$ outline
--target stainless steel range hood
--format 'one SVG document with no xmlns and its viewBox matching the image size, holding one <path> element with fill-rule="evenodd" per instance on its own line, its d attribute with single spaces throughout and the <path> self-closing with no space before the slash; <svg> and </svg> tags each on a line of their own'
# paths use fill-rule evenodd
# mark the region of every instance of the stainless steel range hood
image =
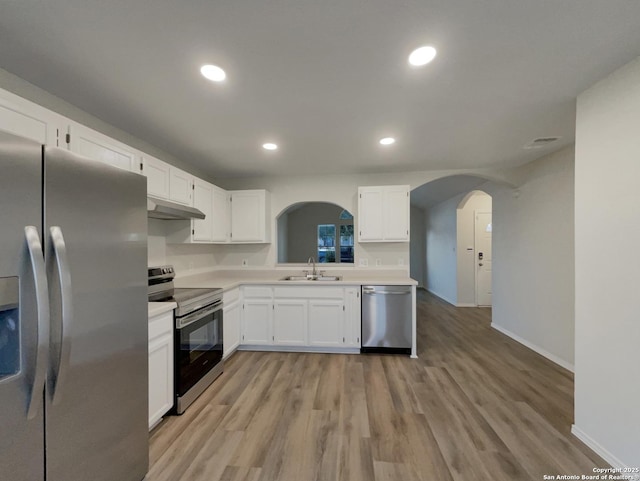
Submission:
<svg viewBox="0 0 640 481">
<path fill-rule="evenodd" d="M 148 217 L 157 219 L 172 220 L 205 219 L 205 215 L 203 212 L 195 208 L 164 200 L 148 197 L 147 207 L 148 211 Z"/>
</svg>

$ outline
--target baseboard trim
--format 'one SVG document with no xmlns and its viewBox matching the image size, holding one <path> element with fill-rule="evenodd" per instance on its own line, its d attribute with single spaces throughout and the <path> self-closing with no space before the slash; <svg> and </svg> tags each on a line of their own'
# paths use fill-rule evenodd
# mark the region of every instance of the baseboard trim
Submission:
<svg viewBox="0 0 640 481">
<path fill-rule="evenodd" d="M 492 322 L 491 327 L 504 334 L 523 345 L 571 372 L 574 372 L 574 365 L 569 363 L 555 355 L 515 334 L 508 330 Z"/>
<path fill-rule="evenodd" d="M 471 303 L 458 303 L 454 306 L 459 307 L 465 308 L 468 307 L 479 307 L 475 304 Z"/>
<path fill-rule="evenodd" d="M 349 354 L 360 354 L 360 347 L 341 348 L 337 347 L 300 346 L 276 345 L 251 345 L 247 344 L 245 345 L 240 345 L 236 350 L 243 351 L 253 351 L 276 352 L 310 353 Z"/>
<path fill-rule="evenodd" d="M 456 307 L 456 303 L 443 296 L 429 288 L 425 287 L 425 290 L 448 303 L 455 307 Z"/>
<path fill-rule="evenodd" d="M 571 433 L 607 462 L 614 468 L 622 469 L 629 468 L 625 464 L 596 441 L 576 425 L 572 424 Z M 631 479 L 640 479 L 636 474 L 636 477 Z M 634 474 L 628 473 L 632 476 Z"/>
</svg>

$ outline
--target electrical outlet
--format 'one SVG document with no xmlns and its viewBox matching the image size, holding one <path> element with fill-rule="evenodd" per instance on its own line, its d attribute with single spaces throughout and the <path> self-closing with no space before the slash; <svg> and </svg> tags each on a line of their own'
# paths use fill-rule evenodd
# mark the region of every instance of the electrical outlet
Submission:
<svg viewBox="0 0 640 481">
<path fill-rule="evenodd" d="M 366 258 L 362 258 L 360 259 L 359 260 L 359 266 L 362 267 L 368 267 L 368 259 Z"/>
<path fill-rule="evenodd" d="M 382 260 L 378 258 L 375 261 L 375 265 L 378 266 L 382 266 Z"/>
<path fill-rule="evenodd" d="M 398 258 L 398 266 L 403 266 L 405 265 L 404 258 Z"/>
<path fill-rule="evenodd" d="M 242 264 L 241 262 L 242 267 L 248 267 L 248 259 L 242 259 Z"/>
</svg>

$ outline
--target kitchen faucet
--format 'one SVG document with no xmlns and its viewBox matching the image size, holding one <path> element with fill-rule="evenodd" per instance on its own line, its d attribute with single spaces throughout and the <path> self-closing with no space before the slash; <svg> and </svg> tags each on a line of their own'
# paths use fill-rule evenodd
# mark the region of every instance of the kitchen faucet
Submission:
<svg viewBox="0 0 640 481">
<path fill-rule="evenodd" d="M 315 277 L 316 276 L 317 276 L 316 266 L 314 257 L 309 257 L 307 263 L 308 261 L 308 265 L 311 264 L 312 264 L 312 270 L 311 275 Z"/>
</svg>

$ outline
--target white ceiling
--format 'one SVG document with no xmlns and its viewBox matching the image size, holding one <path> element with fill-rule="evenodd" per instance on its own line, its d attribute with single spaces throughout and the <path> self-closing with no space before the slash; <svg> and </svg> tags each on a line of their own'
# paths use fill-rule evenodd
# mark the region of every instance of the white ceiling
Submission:
<svg viewBox="0 0 640 481">
<path fill-rule="evenodd" d="M 0 9 L 0 66 L 88 112 L 217 177 L 291 174 L 377 172 L 517 166 L 572 142 L 574 135 L 575 98 L 578 93 L 640 54 L 640 2 L 633 0 L 261 0 L 212 1 L 208 0 L 3 0 Z M 433 63 L 421 69 L 410 69 L 405 59 L 413 48 L 426 44 L 434 45 L 439 53 Z M 200 76 L 198 67 L 206 62 L 221 65 L 229 76 L 224 85 L 210 83 Z M 562 135 L 561 141 L 543 150 L 524 150 L 522 146 L 537 137 Z M 395 135 L 398 144 L 385 148 L 378 146 L 378 138 Z M 261 150 L 261 143 L 275 140 L 282 148 L 274 153 Z"/>
</svg>

